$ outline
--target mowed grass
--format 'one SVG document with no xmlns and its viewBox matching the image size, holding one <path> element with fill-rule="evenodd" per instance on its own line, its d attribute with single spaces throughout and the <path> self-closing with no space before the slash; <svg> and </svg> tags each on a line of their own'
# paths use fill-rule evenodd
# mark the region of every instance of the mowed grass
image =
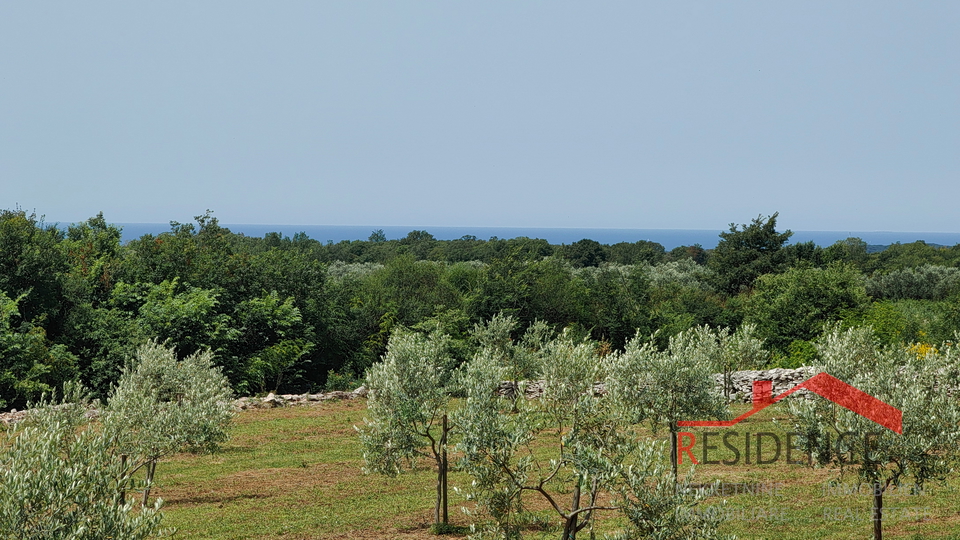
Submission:
<svg viewBox="0 0 960 540">
<path fill-rule="evenodd" d="M 433 518 L 435 472 L 426 461 L 421 469 L 393 478 L 363 474 L 358 437 L 353 426 L 363 424 L 365 401 L 327 402 L 313 406 L 243 411 L 235 420 L 231 439 L 217 455 L 181 455 L 159 464 L 156 494 L 164 499 L 165 525 L 177 528 L 180 539 L 233 539 L 437 538 L 428 531 Z M 774 493 L 714 495 L 706 500 L 704 508 L 730 515 L 722 530 L 747 539 L 868 539 L 873 529 L 869 517 L 871 498 L 868 493 L 844 495 L 824 492 L 824 486 L 839 478 L 839 471 L 786 464 L 784 457 L 768 466 L 753 464 L 721 465 L 703 465 L 696 467 L 695 482 L 721 481 L 732 487 L 752 483 L 776 487 Z M 960 482 L 954 477 L 946 486 L 929 485 L 923 495 L 886 496 L 885 509 L 898 509 L 885 520 L 885 538 L 960 538 Z M 785 442 L 786 408 L 773 406 L 733 428 L 741 434 L 735 443 L 743 453 L 743 432 L 774 432 Z M 470 482 L 462 473 L 450 473 L 451 522 L 467 526 L 473 519 L 459 511 L 464 502 L 451 487 Z M 710 453 L 709 459 L 732 459 L 733 453 L 723 447 L 722 436 L 709 439 L 719 449 Z M 620 524 L 615 512 L 602 515 L 599 531 L 615 529 Z M 560 534 L 556 531 L 530 528 L 524 538 L 555 538 Z M 702 441 L 698 440 L 693 455 L 702 459 Z M 853 486 L 856 477 L 849 474 L 840 481 Z M 530 497 L 531 508 L 543 508 L 542 502 Z M 770 457 L 771 448 L 764 448 L 764 457 Z M 694 431 L 701 438 L 703 430 Z"/>
</svg>

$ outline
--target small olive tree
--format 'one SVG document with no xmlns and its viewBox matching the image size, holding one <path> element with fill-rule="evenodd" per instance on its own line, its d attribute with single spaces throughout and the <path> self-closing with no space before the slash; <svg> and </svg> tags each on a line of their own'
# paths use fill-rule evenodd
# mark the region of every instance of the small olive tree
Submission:
<svg viewBox="0 0 960 540">
<path fill-rule="evenodd" d="M 505 368 L 502 382 L 510 382 L 512 386 L 512 396 L 515 407 L 525 392 L 521 385 L 524 381 L 535 377 L 540 364 L 544 346 L 550 341 L 554 332 L 546 322 L 539 320 L 530 325 L 520 340 L 516 341 L 512 338 L 512 334 L 520 324 L 515 317 L 505 315 L 501 313 L 484 322 L 475 325 L 472 334 L 485 354 L 494 357 Z"/>
<path fill-rule="evenodd" d="M 466 496 L 493 520 L 494 526 L 480 532 L 477 537 L 519 538 L 525 495 L 535 495 L 549 505 L 560 519 L 562 540 L 573 540 L 583 529 L 591 529 L 601 511 L 622 511 L 631 523 L 621 534 L 622 538 L 706 538 L 698 533 L 715 531 L 715 522 L 694 513 L 678 513 L 678 506 L 696 503 L 696 491 L 677 487 L 664 463 L 662 449 L 639 436 L 622 406 L 628 400 L 599 395 L 595 383 L 603 380 L 608 366 L 597 356 L 594 344 L 561 337 L 545 345 L 539 372 L 545 386 L 539 399 L 520 400 L 514 413 L 510 414 L 511 401 L 498 396 L 494 391 L 509 369 L 499 361 L 496 352 L 484 348 L 468 365 L 463 376 L 464 404 L 455 417 L 462 436 L 457 447 L 463 454 L 459 466 L 473 478 Z M 660 487 L 669 483 L 669 497 Z"/>
<path fill-rule="evenodd" d="M 124 478 L 128 481 L 140 468 L 145 470 L 145 483 L 143 493 L 143 505 L 147 504 L 157 465 L 160 460 L 174 453 L 186 450 L 198 452 L 212 451 L 228 438 L 227 427 L 233 416 L 232 391 L 226 378 L 212 362 L 212 354 L 208 351 L 199 352 L 178 361 L 174 350 L 152 340 L 139 348 L 134 362 L 124 370 L 104 410 L 103 423 L 105 431 L 113 438 L 122 460 L 129 469 Z M 121 483 L 121 490 L 132 484 Z"/>
<path fill-rule="evenodd" d="M 645 341 L 637 337 L 627 342 L 624 353 L 610 359 L 609 373 L 606 387 L 613 401 L 617 399 L 619 407 L 634 422 L 649 421 L 654 430 L 666 426 L 670 431 L 671 460 L 674 479 L 678 479 L 677 462 L 677 442 L 678 422 L 682 420 L 723 419 L 729 415 L 723 395 L 716 391 L 713 375 L 723 355 L 728 334 L 715 332 L 706 327 L 696 327 L 680 333 L 670 338 L 668 348 L 663 351 L 657 349 L 652 340 Z"/>
<path fill-rule="evenodd" d="M 953 470 L 960 450 L 960 405 L 956 394 L 960 388 L 960 351 L 955 344 L 945 344 L 940 351 L 932 350 L 921 356 L 903 348 L 878 348 L 871 328 L 856 327 L 845 330 L 834 328 L 823 336 L 818 345 L 822 363 L 817 368 L 900 410 L 902 414 L 902 434 L 880 426 L 868 419 L 825 399 L 791 400 L 790 407 L 802 447 L 821 465 L 839 466 L 841 473 L 852 470 L 859 481 L 869 486 L 873 495 L 873 538 L 882 539 L 883 495 L 891 485 L 898 486 L 907 478 L 920 488 L 927 482 L 944 480 Z"/>
<path fill-rule="evenodd" d="M 706 511 L 698 505 L 709 495 L 709 489 L 692 486 L 693 469 L 680 484 L 675 481 L 671 469 L 663 459 L 664 449 L 662 444 L 644 440 L 638 446 L 632 457 L 632 464 L 621 470 L 622 481 L 614 485 L 612 501 L 619 507 L 627 522 L 626 527 L 609 540 L 631 540 L 635 539 L 656 540 L 724 540 L 732 537 L 718 533 L 722 515 L 718 512 Z"/>
<path fill-rule="evenodd" d="M 448 524 L 447 452 L 448 437 L 452 428 L 447 416 L 450 399 L 447 386 L 450 381 L 452 361 L 447 349 L 447 336 L 435 333 L 428 336 L 400 329 L 392 334 L 387 345 L 387 351 L 381 362 L 370 367 L 367 372 L 366 383 L 368 390 L 368 415 L 364 426 L 358 428 L 367 471 L 395 476 L 405 468 L 413 468 L 418 458 L 425 457 L 434 461 L 437 472 L 435 515 L 435 524 Z"/>
<path fill-rule="evenodd" d="M 732 396 L 732 372 L 741 369 L 756 369 L 766 364 L 770 357 L 770 353 L 764 347 L 764 341 L 756 336 L 756 326 L 751 324 L 743 324 L 732 334 L 725 328 L 717 329 L 716 334 L 720 347 L 720 364 L 723 374 L 724 397 L 729 402 Z"/>
<path fill-rule="evenodd" d="M 159 536 L 162 516 L 159 511 L 162 501 L 157 500 L 153 506 L 140 506 L 130 502 L 117 500 L 117 484 L 129 478 L 129 469 L 117 454 L 113 438 L 88 418 L 89 405 L 80 387 L 67 384 L 63 401 L 44 400 L 31 409 L 28 418 L 9 431 L 0 445 L 0 537 L 33 540 L 60 538 L 76 540 L 98 540 L 109 538 L 139 540 Z"/>
</svg>

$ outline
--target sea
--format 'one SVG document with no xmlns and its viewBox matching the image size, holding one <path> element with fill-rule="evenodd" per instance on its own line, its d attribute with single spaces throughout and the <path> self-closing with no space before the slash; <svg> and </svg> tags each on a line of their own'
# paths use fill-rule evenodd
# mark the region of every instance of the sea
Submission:
<svg viewBox="0 0 960 540">
<path fill-rule="evenodd" d="M 668 250 L 681 246 L 699 245 L 707 249 L 714 248 L 720 240 L 721 230 L 687 229 L 645 229 L 478 227 L 391 226 L 373 225 L 368 226 L 228 224 L 219 225 L 249 237 L 263 237 L 266 233 L 276 232 L 289 237 L 301 232 L 318 241 L 335 243 L 346 240 L 367 240 L 374 231 L 382 230 L 387 239 L 401 239 L 414 230 L 427 231 L 439 240 L 451 240 L 469 236 L 485 240 L 493 238 L 506 239 L 521 237 L 546 239 L 550 244 L 568 244 L 584 239 L 591 239 L 603 244 L 644 240 L 658 242 Z M 794 231 L 789 243 L 812 242 L 825 247 L 845 238 L 858 237 L 871 246 L 884 246 L 895 243 L 908 243 L 921 240 L 929 244 L 948 246 L 960 244 L 960 233 L 873 231 Z M 156 235 L 171 230 L 170 225 L 161 223 L 116 223 L 122 230 L 122 241 L 127 242 L 147 234 Z"/>
</svg>

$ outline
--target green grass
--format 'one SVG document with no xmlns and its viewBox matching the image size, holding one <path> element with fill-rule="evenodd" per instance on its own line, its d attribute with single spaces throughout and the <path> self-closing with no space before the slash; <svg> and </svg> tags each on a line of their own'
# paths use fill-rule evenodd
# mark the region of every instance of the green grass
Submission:
<svg viewBox="0 0 960 540">
<path fill-rule="evenodd" d="M 180 455 L 159 465 L 157 495 L 165 499 L 165 524 L 179 529 L 178 537 L 196 539 L 439 538 L 431 532 L 435 473 L 429 466 L 394 478 L 363 474 L 359 442 L 353 426 L 362 424 L 366 404 L 362 401 L 326 403 L 313 407 L 245 411 L 237 417 L 231 439 L 222 452 L 211 456 Z M 735 465 L 709 465 L 696 468 L 696 482 L 722 481 L 731 484 L 753 482 L 782 484 L 778 494 L 713 496 L 705 502 L 708 507 L 722 506 L 741 518 L 726 521 L 723 530 L 746 539 L 868 539 L 873 528 L 868 518 L 871 501 L 870 495 L 822 495 L 822 485 L 839 478 L 839 471 L 786 464 L 782 461 L 768 465 Z M 885 538 L 939 538 L 960 540 L 959 483 L 955 477 L 947 486 L 930 485 L 924 495 L 885 498 L 885 507 L 922 507 L 931 509 L 928 520 L 892 516 L 884 521 Z M 731 429 L 750 432 L 769 431 L 783 435 L 785 426 L 777 424 L 773 418 L 785 419 L 785 407 L 773 406 Z M 445 539 L 462 537 L 471 520 L 458 509 L 463 502 L 451 488 L 451 526 Z M 539 522 L 525 533 L 525 538 L 554 538 L 558 533 L 542 523 L 553 518 L 549 512 L 538 512 Z M 601 516 L 600 530 L 613 530 L 618 522 L 615 512 Z M 450 473 L 451 487 L 469 482 L 462 474 Z M 836 508 L 837 519 L 824 519 L 824 508 Z M 733 454 L 717 451 L 718 459 L 730 459 Z M 538 508 L 537 500 L 530 498 L 531 507 Z M 842 482 L 856 481 L 848 474 Z M 695 455 L 700 458 L 699 440 Z"/>
</svg>

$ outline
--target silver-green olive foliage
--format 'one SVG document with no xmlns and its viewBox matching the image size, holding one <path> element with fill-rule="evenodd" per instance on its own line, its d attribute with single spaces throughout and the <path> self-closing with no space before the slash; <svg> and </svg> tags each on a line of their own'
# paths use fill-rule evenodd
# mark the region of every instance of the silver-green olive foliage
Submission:
<svg viewBox="0 0 960 540">
<path fill-rule="evenodd" d="M 112 436 L 87 418 L 88 407 L 79 388 L 67 385 L 66 398 L 60 402 L 44 401 L 30 411 L 28 418 L 9 431 L 0 447 L 0 537 L 27 540 L 67 539 L 76 540 L 101 540 L 107 538 L 137 540 L 155 537 L 160 531 L 162 501 L 158 500 L 151 506 L 143 506 L 118 498 L 118 483 L 129 480 L 129 469 L 119 456 Z"/>
<path fill-rule="evenodd" d="M 730 334 L 725 328 L 717 331 L 704 326 L 690 329 L 671 337 L 666 350 L 658 350 L 652 340 L 644 341 L 637 337 L 627 343 L 623 354 L 611 357 L 607 387 L 612 401 L 617 401 L 621 413 L 636 422 L 648 421 L 655 431 L 662 427 L 669 428 L 671 443 L 671 459 L 674 477 L 678 477 L 677 464 L 677 423 L 682 420 L 722 419 L 727 417 L 726 398 L 715 389 L 713 373 L 725 366 L 731 356 L 738 354 L 763 355 L 760 342 L 747 333 Z"/>
<path fill-rule="evenodd" d="M 614 371 L 622 356 L 616 353 L 600 359 L 592 342 L 577 342 L 565 334 L 543 345 L 537 372 L 544 385 L 540 399 L 520 400 L 512 413 L 513 401 L 499 396 L 495 391 L 510 369 L 499 361 L 497 352 L 485 346 L 466 367 L 462 385 L 466 398 L 454 417 L 461 433 L 457 449 L 463 454 L 458 466 L 473 478 L 464 493 L 491 522 L 476 533 L 477 538 L 518 538 L 528 496 L 539 498 L 554 510 L 561 523 L 561 539 L 571 540 L 582 530 L 592 531 L 598 513 L 619 510 L 628 520 L 617 538 L 715 538 L 717 520 L 689 510 L 702 499 L 703 494 L 673 480 L 664 447 L 640 435 L 635 422 L 638 416 L 628 409 L 633 402 L 623 394 L 636 386 L 626 380 L 610 386 L 613 376 L 627 377 L 624 371 Z M 596 383 L 607 381 L 607 395 L 600 394 Z"/>
<path fill-rule="evenodd" d="M 858 480 L 873 489 L 875 515 L 882 510 L 882 495 L 890 485 L 899 485 L 907 479 L 917 486 L 944 479 L 955 469 L 960 445 L 960 404 L 957 393 L 960 388 L 960 349 L 951 343 L 919 355 L 915 351 L 902 348 L 879 348 L 869 327 L 855 327 L 845 330 L 835 328 L 824 334 L 818 346 L 822 363 L 817 368 L 903 411 L 901 435 L 825 399 L 791 400 L 789 409 L 795 420 L 795 429 L 802 434 L 801 444 L 819 465 L 839 466 L 843 472 L 853 472 Z M 875 538 L 880 538 L 881 519 L 876 519 Z"/>
<path fill-rule="evenodd" d="M 186 450 L 197 452 L 213 451 L 228 438 L 227 428 L 234 414 L 231 390 L 227 379 L 214 364 L 210 351 L 197 352 L 179 361 L 174 350 L 153 340 L 138 349 L 135 362 L 125 369 L 105 408 L 102 420 L 104 430 L 112 436 L 117 449 L 132 471 L 145 467 L 148 484 L 144 493 L 144 505 L 146 503 L 157 462 L 174 453 Z"/>
<path fill-rule="evenodd" d="M 212 451 L 228 438 L 227 428 L 233 416 L 232 393 L 227 379 L 213 363 L 213 355 L 208 351 L 198 352 L 178 361 L 174 350 L 152 340 L 138 349 L 136 362 L 124 371 L 117 386 L 108 401 L 103 420 L 105 427 L 115 433 L 122 450 L 128 455 L 153 460 L 184 450 L 197 451 Z"/>
<path fill-rule="evenodd" d="M 439 451 L 437 429 L 450 399 L 445 385 L 450 376 L 448 369 L 450 360 L 446 351 L 445 336 L 426 336 L 416 333 L 402 330 L 394 333 L 388 343 L 387 352 L 382 361 L 368 369 L 366 383 L 368 390 L 368 416 L 364 427 L 359 428 L 366 470 L 389 475 L 399 474 L 403 469 L 412 467 L 419 457 L 434 457 L 434 453 Z"/>
<path fill-rule="evenodd" d="M 435 508 L 435 523 L 446 523 L 447 435 L 450 429 L 445 420 L 450 401 L 447 385 L 450 380 L 452 360 L 447 350 L 448 337 L 436 332 L 428 336 L 400 329 L 391 335 L 383 361 L 368 368 L 366 380 L 368 391 L 368 418 L 359 430 L 365 465 L 365 470 L 393 476 L 405 469 L 414 467 L 418 458 L 424 457 L 434 461 L 437 469 L 437 500 Z"/>
</svg>

